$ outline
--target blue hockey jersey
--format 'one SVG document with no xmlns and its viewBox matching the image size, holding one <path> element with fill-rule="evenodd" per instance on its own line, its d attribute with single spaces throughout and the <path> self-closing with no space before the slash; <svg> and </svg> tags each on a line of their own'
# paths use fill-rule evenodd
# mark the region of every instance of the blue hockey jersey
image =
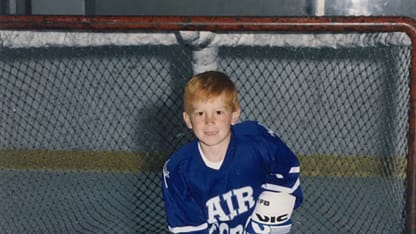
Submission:
<svg viewBox="0 0 416 234">
<path fill-rule="evenodd" d="M 295 208 L 299 206 L 303 198 L 299 178 L 299 161 L 289 148 L 275 134 L 254 121 L 246 121 L 232 126 L 231 133 L 231 140 L 221 167 L 217 170 L 206 166 L 199 151 L 197 139 L 183 146 L 167 159 L 164 165 L 163 172 L 163 183 L 162 188 L 169 230 L 173 233 L 244 233 L 244 228 L 248 219 L 252 213 L 257 199 L 260 193 L 265 190 L 284 192 L 290 193 L 296 197 Z"/>
</svg>

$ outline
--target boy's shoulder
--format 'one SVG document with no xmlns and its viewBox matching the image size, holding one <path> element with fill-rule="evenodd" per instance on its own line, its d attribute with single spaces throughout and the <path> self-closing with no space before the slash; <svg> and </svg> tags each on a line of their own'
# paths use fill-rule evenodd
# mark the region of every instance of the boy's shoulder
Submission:
<svg viewBox="0 0 416 234">
<path fill-rule="evenodd" d="M 175 168 L 180 165 L 188 164 L 194 157 L 197 152 L 198 154 L 198 148 L 197 144 L 198 144 L 196 140 L 190 142 L 185 144 L 178 149 L 169 156 L 165 164 L 170 168 Z"/>
<path fill-rule="evenodd" d="M 254 136 L 259 135 L 257 136 L 264 135 L 262 136 L 275 135 L 272 131 L 268 129 L 257 121 L 249 120 L 247 120 L 233 125 L 233 132 L 238 136 Z"/>
<path fill-rule="evenodd" d="M 263 125 L 257 121 L 247 120 L 249 121 L 244 121 L 240 123 L 236 124 L 232 127 L 233 131 L 233 134 L 238 138 L 244 140 L 248 140 L 251 142 L 253 141 L 258 142 L 275 144 L 279 145 L 284 143 L 283 142 L 281 138 L 271 130 Z"/>
</svg>

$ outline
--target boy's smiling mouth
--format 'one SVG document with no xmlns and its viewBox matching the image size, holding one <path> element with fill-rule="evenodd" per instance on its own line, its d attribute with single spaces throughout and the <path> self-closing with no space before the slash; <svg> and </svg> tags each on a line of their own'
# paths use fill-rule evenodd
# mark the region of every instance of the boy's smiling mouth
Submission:
<svg viewBox="0 0 416 234">
<path fill-rule="evenodd" d="M 205 135 L 212 136 L 217 134 L 219 132 L 216 130 L 205 130 L 204 133 Z"/>
</svg>

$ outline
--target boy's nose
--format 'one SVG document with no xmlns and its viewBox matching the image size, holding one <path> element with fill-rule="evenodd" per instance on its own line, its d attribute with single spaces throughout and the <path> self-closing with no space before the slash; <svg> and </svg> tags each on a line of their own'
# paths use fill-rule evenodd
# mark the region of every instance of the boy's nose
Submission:
<svg viewBox="0 0 416 234">
<path fill-rule="evenodd" d="M 215 122 L 215 117 L 212 115 L 207 115 L 205 120 L 207 124 L 210 124 Z"/>
</svg>

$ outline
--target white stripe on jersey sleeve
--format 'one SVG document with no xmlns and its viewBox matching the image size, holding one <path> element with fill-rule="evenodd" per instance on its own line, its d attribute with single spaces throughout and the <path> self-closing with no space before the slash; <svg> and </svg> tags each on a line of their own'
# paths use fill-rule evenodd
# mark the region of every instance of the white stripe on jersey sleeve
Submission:
<svg viewBox="0 0 416 234">
<path fill-rule="evenodd" d="M 272 191 L 279 192 L 285 192 L 290 194 L 294 192 L 300 185 L 300 181 L 299 178 L 298 178 L 294 185 L 290 188 L 291 187 L 286 187 L 278 185 L 267 183 L 262 185 L 262 188 L 265 189 Z"/>
<path fill-rule="evenodd" d="M 299 166 L 297 167 L 292 167 L 289 171 L 289 173 L 300 173 L 300 167 Z"/>
<path fill-rule="evenodd" d="M 188 232 L 190 233 L 194 231 L 200 231 L 205 229 L 208 228 L 208 224 L 206 223 L 203 224 L 198 226 L 188 226 L 176 227 L 172 227 L 168 226 L 170 232 L 175 233 L 179 233 Z"/>
<path fill-rule="evenodd" d="M 289 171 L 290 174 L 293 174 L 300 173 L 300 167 L 292 167 Z M 278 179 L 282 179 L 285 177 L 281 174 L 278 173 L 274 174 Z"/>
</svg>

